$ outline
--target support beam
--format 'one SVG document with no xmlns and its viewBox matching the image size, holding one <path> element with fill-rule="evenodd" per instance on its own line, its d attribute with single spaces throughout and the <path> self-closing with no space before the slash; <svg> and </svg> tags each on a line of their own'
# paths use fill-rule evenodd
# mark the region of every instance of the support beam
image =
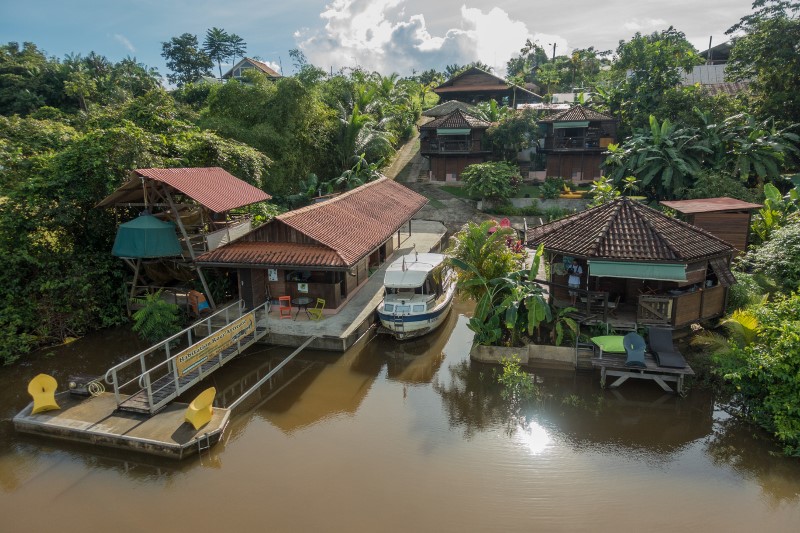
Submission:
<svg viewBox="0 0 800 533">
<path fill-rule="evenodd" d="M 175 217 L 176 222 L 185 240 L 191 259 L 192 263 L 195 267 L 205 292 L 206 297 L 212 310 L 217 309 L 214 300 L 201 269 L 199 265 L 197 265 L 195 255 L 192 244 L 173 201 L 171 194 L 164 188 L 165 196 Z"/>
</svg>

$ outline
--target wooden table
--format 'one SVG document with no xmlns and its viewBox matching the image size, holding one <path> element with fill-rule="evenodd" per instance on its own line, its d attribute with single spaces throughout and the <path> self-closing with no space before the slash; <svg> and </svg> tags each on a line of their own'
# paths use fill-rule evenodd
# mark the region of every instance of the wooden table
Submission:
<svg viewBox="0 0 800 533">
<path fill-rule="evenodd" d="M 619 378 L 608 387 L 617 388 L 629 379 L 642 379 L 655 381 L 665 392 L 676 392 L 682 395 L 685 376 L 696 374 L 688 365 L 684 368 L 668 368 L 659 366 L 651 354 L 645 354 L 645 368 L 628 367 L 625 363 L 627 357 L 615 354 L 609 354 L 604 358 L 592 358 L 592 366 L 601 370 L 601 386 L 605 388 L 607 375 Z M 666 382 L 675 382 L 677 391 L 672 389 Z"/>
</svg>

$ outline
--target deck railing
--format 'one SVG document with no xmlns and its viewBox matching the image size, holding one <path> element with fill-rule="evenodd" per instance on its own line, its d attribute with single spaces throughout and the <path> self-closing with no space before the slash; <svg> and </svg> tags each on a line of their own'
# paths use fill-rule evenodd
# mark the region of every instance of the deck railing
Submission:
<svg viewBox="0 0 800 533">
<path fill-rule="evenodd" d="M 150 414 L 157 412 L 173 399 L 205 377 L 208 373 L 201 364 L 181 375 L 176 359 L 186 349 L 205 339 L 246 315 L 243 301 L 239 300 L 198 321 L 176 334 L 154 345 L 134 356 L 112 367 L 106 372 L 105 382 L 113 387 L 116 401 L 118 406 L 134 395 L 145 395 Z M 212 372 L 259 338 L 255 331 L 253 337 L 244 343 L 239 337 L 234 344 L 236 350 L 220 351 L 208 359 L 211 363 L 215 358 L 218 365 L 213 367 Z M 265 302 L 252 311 L 255 317 L 255 329 L 265 328 L 269 302 Z M 165 396 L 161 392 L 170 387 L 170 393 Z"/>
</svg>

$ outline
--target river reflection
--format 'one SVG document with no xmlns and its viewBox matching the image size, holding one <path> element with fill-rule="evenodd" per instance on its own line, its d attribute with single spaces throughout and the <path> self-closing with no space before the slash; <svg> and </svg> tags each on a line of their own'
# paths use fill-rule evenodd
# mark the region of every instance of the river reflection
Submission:
<svg viewBox="0 0 800 533">
<path fill-rule="evenodd" d="M 27 403 L 26 380 L 42 370 L 56 374 L 61 383 L 69 373 L 102 373 L 108 366 L 139 349 L 125 331 L 108 332 L 32 358 L 28 363 L 0 370 L 0 397 L 3 421 L 0 427 L 0 511 L 4 531 L 85 531 L 88 523 L 121 531 L 195 531 L 247 529 L 289 531 L 523 531 L 539 530 L 660 531 L 701 527 L 733 531 L 794 531 L 800 520 L 800 468 L 797 461 L 780 457 L 768 437 L 726 415 L 725 405 L 709 391 L 693 388 L 685 399 L 663 394 L 652 382 L 629 382 L 617 391 L 601 390 L 598 375 L 548 370 L 534 371 L 540 394 L 535 401 L 511 403 L 503 399 L 492 366 L 471 363 L 467 355 L 471 338 L 465 319 L 472 306 L 458 302 L 444 328 L 417 341 L 402 343 L 383 337 L 365 338 L 346 354 L 304 352 L 236 410 L 225 441 L 200 457 L 181 462 L 15 435 L 8 419 Z M 260 345 L 209 378 L 218 391 L 217 405 L 228 405 L 265 375 L 291 350 Z"/>
</svg>

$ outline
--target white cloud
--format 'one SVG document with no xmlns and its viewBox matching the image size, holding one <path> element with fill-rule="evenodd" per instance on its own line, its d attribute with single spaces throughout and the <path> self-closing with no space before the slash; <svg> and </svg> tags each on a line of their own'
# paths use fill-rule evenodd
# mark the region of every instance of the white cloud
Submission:
<svg viewBox="0 0 800 533">
<path fill-rule="evenodd" d="M 304 30 L 296 34 L 300 47 L 312 63 L 324 69 L 357 66 L 371 70 L 409 74 L 413 69 L 420 70 L 433 67 L 439 69 L 452 63 L 464 64 L 479 60 L 493 67 L 495 73 L 503 76 L 507 60 L 518 54 L 527 39 L 538 39 L 543 46 L 556 41 L 560 53 L 567 49 L 566 39 L 553 35 L 534 35 L 524 22 L 512 19 L 506 11 L 497 7 L 487 11 L 462 5 L 454 25 L 437 35 L 431 33 L 422 14 L 407 14 L 406 0 L 333 0 L 319 16 L 326 22 L 324 28 L 316 30 Z"/>
<path fill-rule="evenodd" d="M 650 32 L 662 29 L 667 29 L 668 25 L 666 20 L 658 18 L 650 18 L 646 19 L 632 19 L 627 21 L 622 25 L 625 29 L 636 32 Z"/>
<path fill-rule="evenodd" d="M 113 34 L 113 38 L 121 44 L 128 50 L 133 53 L 137 52 L 135 48 L 128 38 L 121 34 Z"/>
</svg>

